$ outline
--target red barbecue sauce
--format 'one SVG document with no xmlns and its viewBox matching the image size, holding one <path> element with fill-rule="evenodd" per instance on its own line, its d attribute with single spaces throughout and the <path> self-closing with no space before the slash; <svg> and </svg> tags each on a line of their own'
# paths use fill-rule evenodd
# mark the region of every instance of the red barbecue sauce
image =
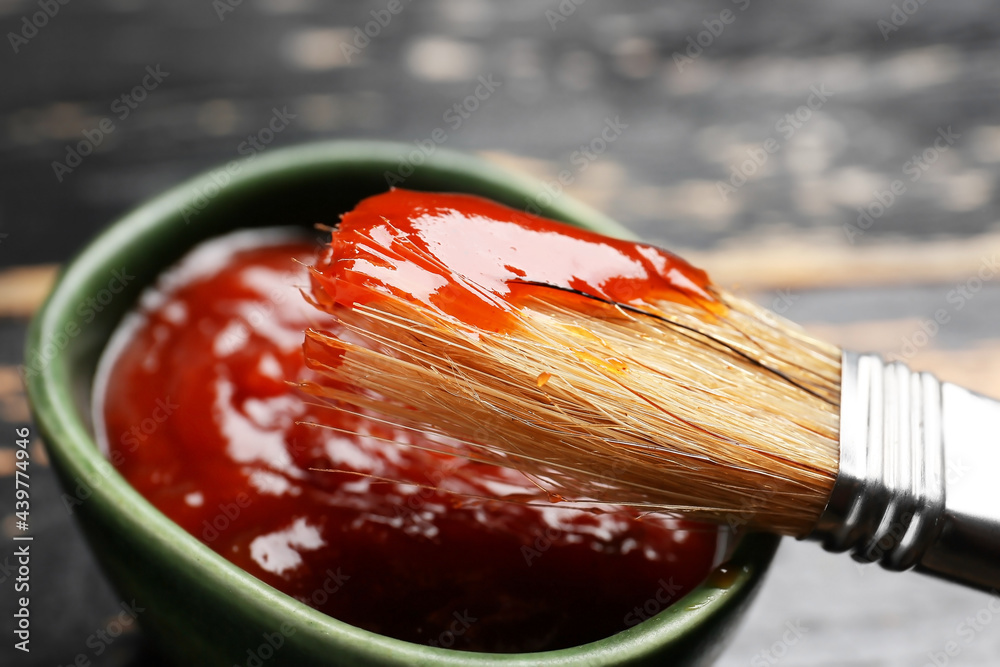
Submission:
<svg viewBox="0 0 1000 667">
<path fill-rule="evenodd" d="M 523 652 L 567 647 L 607 637 L 641 621 L 687 592 L 710 572 L 718 534 L 693 523 L 651 516 L 637 521 L 628 513 L 587 513 L 563 507 L 469 500 L 465 496 L 537 495 L 537 490 L 515 472 L 402 445 L 430 445 L 425 436 L 317 405 L 287 382 L 311 378 L 302 354 L 303 330 L 309 327 L 347 336 L 329 316 L 307 305 L 297 289 L 309 283 L 303 264 L 314 263 L 321 251 L 311 243 L 251 231 L 209 241 L 169 272 L 145 295 L 131 322 L 124 325 L 103 361 L 98 389 L 109 457 L 126 479 L 161 511 L 226 558 L 263 581 L 338 619 L 382 634 L 419 643 L 474 651 Z M 624 285 L 673 290 L 675 283 L 633 273 L 662 259 L 676 269 L 679 260 L 530 218 L 528 222 L 539 236 L 514 236 L 510 243 L 549 241 L 562 252 L 559 233 L 608 248 L 588 261 L 604 262 L 618 254 L 631 279 L 616 281 L 605 272 L 590 282 L 574 279 L 574 290 L 583 284 L 616 299 Z M 472 215 L 478 230 L 489 229 L 488 217 L 507 210 L 473 198 L 429 195 L 424 217 L 411 219 L 415 228 L 437 210 L 450 220 Z M 405 222 L 405 199 L 417 196 L 400 190 L 368 200 L 343 222 L 373 217 L 372 202 L 388 203 L 384 215 Z M 469 251 L 480 244 L 449 221 L 427 243 L 445 242 L 450 229 Z M 348 470 L 447 489 L 454 493 L 340 473 L 321 472 L 315 468 Z M 694 300 L 704 298 L 695 280 L 677 288 Z M 595 276 L 599 266 L 582 263 L 581 275 Z M 351 433 L 303 424 L 316 421 Z M 545 253 L 520 256 L 517 261 L 543 258 Z"/>
<path fill-rule="evenodd" d="M 575 309 L 606 308 L 611 301 L 643 310 L 656 310 L 652 303 L 660 299 L 699 306 L 708 317 L 726 310 L 710 290 L 707 274 L 670 253 L 650 245 L 618 240 L 511 209 L 491 201 L 470 195 L 420 192 L 395 189 L 365 200 L 343 217 L 331 243 L 331 251 L 315 276 L 317 285 L 336 305 L 350 307 L 390 296 L 402 298 L 434 309 L 462 323 L 490 332 L 503 332 L 516 325 L 516 310 L 533 298 L 570 301 Z"/>
</svg>

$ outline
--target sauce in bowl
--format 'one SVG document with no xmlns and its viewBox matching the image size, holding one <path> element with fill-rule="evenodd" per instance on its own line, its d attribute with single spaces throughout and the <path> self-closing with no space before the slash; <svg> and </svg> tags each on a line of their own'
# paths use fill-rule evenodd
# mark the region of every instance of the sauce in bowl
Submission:
<svg viewBox="0 0 1000 667">
<path fill-rule="evenodd" d="M 473 651 L 526 652 L 568 647 L 610 636 L 657 613 L 703 580 L 715 562 L 719 539 L 717 530 L 672 518 L 636 517 L 624 512 L 590 513 L 563 507 L 474 499 L 538 491 L 514 471 L 430 451 L 426 435 L 379 421 L 378 416 L 335 410 L 300 392 L 294 383 L 311 377 L 301 350 L 306 327 L 348 337 L 335 320 L 307 304 L 298 290 L 309 283 L 305 265 L 314 263 L 323 248 L 288 232 L 254 230 L 232 234 L 203 243 L 147 290 L 136 309 L 121 326 L 101 361 L 96 390 L 98 432 L 109 459 L 134 488 L 165 514 L 225 558 L 274 587 L 340 620 L 378 633 L 418 643 Z"/>
</svg>

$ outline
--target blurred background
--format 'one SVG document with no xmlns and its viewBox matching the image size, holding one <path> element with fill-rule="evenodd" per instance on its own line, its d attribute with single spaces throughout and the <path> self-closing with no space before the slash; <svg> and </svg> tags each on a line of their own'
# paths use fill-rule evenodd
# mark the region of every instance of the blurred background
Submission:
<svg viewBox="0 0 1000 667">
<path fill-rule="evenodd" d="M 549 183 L 597 207 L 648 240 L 660 243 L 708 269 L 719 281 L 839 344 L 883 352 L 1000 398 L 1000 197 L 1000 13 L 986 0 L 787 3 L 759 0 L 601 3 L 582 0 L 414 0 L 324 3 L 317 0 L 215 0 L 189 4 L 147 0 L 0 0 L 0 499 L 4 665 L 64 665 L 83 657 L 93 665 L 156 665 L 156 655 L 135 626 L 96 656 L 87 639 L 118 613 L 120 600 L 106 585 L 64 506 L 37 436 L 33 451 L 34 560 L 31 611 L 35 629 L 30 656 L 11 650 L 14 427 L 31 423 L 17 370 L 28 320 L 51 284 L 55 270 L 109 222 L 147 198 L 214 165 L 287 145 L 329 138 L 382 138 L 422 143 L 441 127 L 448 148 L 477 153 Z M 761 595 L 718 665 L 995 665 L 1000 651 L 1000 625 L 989 597 L 916 575 L 894 575 L 786 539 Z M 935 328 L 927 323 L 943 308 L 949 321 Z"/>
</svg>

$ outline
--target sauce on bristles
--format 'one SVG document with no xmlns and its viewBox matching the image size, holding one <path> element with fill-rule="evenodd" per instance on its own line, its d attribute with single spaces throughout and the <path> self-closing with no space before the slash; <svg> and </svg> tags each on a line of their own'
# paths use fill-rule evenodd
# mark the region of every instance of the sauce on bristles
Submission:
<svg viewBox="0 0 1000 667">
<path fill-rule="evenodd" d="M 810 531 L 824 506 L 838 470 L 839 349 L 811 338 L 795 326 L 713 285 L 705 273 L 670 253 L 648 245 L 604 237 L 471 196 L 394 190 L 365 200 L 343 218 L 324 257 L 312 268 L 311 299 L 366 343 L 359 345 L 312 330 L 306 335 L 306 359 L 323 378 L 308 385 L 308 391 L 345 403 L 382 412 L 388 419 L 461 440 L 461 452 L 444 444 L 439 450 L 520 470 L 546 491 L 572 503 L 628 505 L 643 511 L 682 511 L 697 518 L 800 536 Z"/>
</svg>

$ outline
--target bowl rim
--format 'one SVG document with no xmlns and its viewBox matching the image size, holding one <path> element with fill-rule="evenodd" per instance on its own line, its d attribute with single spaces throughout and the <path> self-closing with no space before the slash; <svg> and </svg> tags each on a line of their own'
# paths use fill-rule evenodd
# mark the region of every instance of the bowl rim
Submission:
<svg viewBox="0 0 1000 667">
<path fill-rule="evenodd" d="M 544 652 L 505 654 L 467 652 L 415 644 L 358 628 L 329 616 L 269 586 L 221 556 L 159 511 L 123 478 L 101 452 L 76 406 L 72 390 L 73 365 L 66 352 L 68 345 L 57 350 L 38 371 L 25 377 L 31 411 L 62 478 L 91 481 L 92 495 L 85 500 L 94 512 L 112 516 L 150 548 L 200 568 L 207 578 L 224 586 L 234 603 L 257 609 L 263 618 L 287 620 L 301 635 L 351 648 L 353 654 L 376 660 L 392 657 L 401 663 L 466 666 L 495 664 L 560 665 L 586 658 L 589 664 L 615 664 L 645 658 L 680 640 L 751 592 L 770 563 L 779 538 L 768 535 L 743 535 L 729 561 L 736 574 L 724 587 L 705 582 L 651 618 L 607 638 L 577 646 Z M 144 234 L 163 230 L 221 167 L 214 167 L 139 205 L 98 234 L 61 270 L 54 288 L 30 324 L 25 351 L 25 361 L 42 352 L 46 342 L 54 340 L 73 308 L 86 298 L 91 276 L 105 269 L 118 253 Z M 273 149 L 247 163 L 227 187 L 249 187 L 261 179 L 345 161 L 372 160 L 393 164 L 414 147 L 393 142 L 334 140 Z M 426 160 L 426 168 L 470 175 L 487 183 L 523 193 L 539 191 L 540 182 L 505 170 L 476 156 L 439 149 Z M 558 216 L 586 228 L 621 237 L 632 236 L 621 224 L 565 195 L 552 204 Z"/>
</svg>

